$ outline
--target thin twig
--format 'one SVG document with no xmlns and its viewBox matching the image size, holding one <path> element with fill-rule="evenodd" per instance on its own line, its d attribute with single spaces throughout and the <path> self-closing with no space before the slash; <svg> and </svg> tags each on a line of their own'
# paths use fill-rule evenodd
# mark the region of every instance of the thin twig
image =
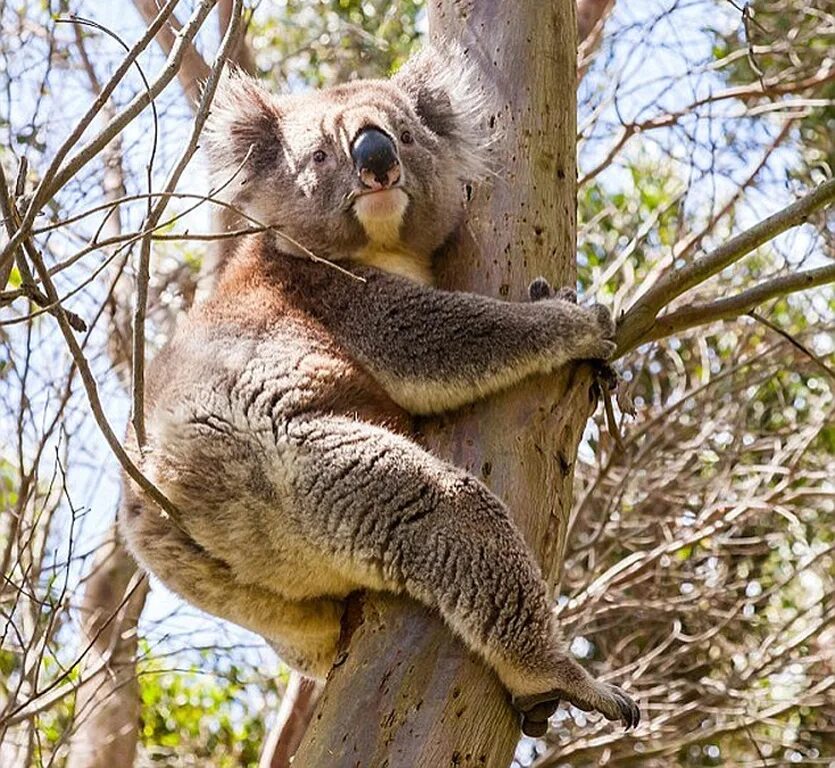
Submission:
<svg viewBox="0 0 835 768">
<path fill-rule="evenodd" d="M 145 323 L 150 275 L 151 238 L 147 234 L 142 241 L 136 281 L 136 299 L 133 320 L 132 363 L 132 400 L 133 406 L 132 421 L 141 452 L 146 440 L 144 412 L 145 356 Z M 230 51 L 235 44 L 241 21 L 242 0 L 234 0 L 230 21 L 202 92 L 200 104 L 196 113 L 190 137 L 164 185 L 164 192 L 173 192 L 197 148 L 200 135 L 207 119 L 222 71 Z M 169 201 L 169 196 L 161 196 L 149 211 L 143 229 L 154 229 L 162 216 Z"/>
<path fill-rule="evenodd" d="M 665 275 L 627 311 L 619 324 L 617 333 L 618 355 L 623 355 L 643 342 L 653 327 L 659 311 L 683 293 L 701 283 L 742 258 L 755 249 L 789 229 L 804 223 L 814 211 L 826 208 L 835 198 L 835 179 L 830 179 L 799 200 L 729 240 L 721 246 L 677 270 L 672 270 Z"/>
<path fill-rule="evenodd" d="M 791 344 L 815 362 L 826 375 L 835 381 L 835 371 L 830 367 L 817 355 L 791 334 L 773 323 L 769 320 L 756 312 L 750 311 L 748 315 L 784 338 Z"/>
</svg>

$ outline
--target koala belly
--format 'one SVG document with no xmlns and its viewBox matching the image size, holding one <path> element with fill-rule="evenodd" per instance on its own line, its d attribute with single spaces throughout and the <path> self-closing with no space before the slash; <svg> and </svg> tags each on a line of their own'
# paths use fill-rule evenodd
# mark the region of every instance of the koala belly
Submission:
<svg viewBox="0 0 835 768">
<path fill-rule="evenodd" d="M 388 406 L 376 408 L 377 394 L 362 385 L 364 374 L 316 349 L 295 349 L 290 360 L 286 345 L 277 350 L 270 347 L 248 350 L 251 356 L 236 366 L 234 359 L 221 374 L 208 372 L 199 386 L 193 376 L 181 384 L 174 378 L 163 390 L 148 418 L 149 449 L 141 463 L 144 472 L 178 509 L 177 519 L 169 519 L 129 483 L 121 515 L 121 530 L 138 561 L 176 593 L 203 610 L 239 624 L 268 638 L 287 662 L 313 675 L 321 659 L 329 659 L 337 639 L 343 599 L 362 584 L 368 584 L 368 573 L 356 580 L 351 577 L 351 564 L 330 556 L 327 541 L 311 537 L 307 516 L 317 512 L 297 504 L 294 491 L 299 449 L 292 439 L 293 423 L 311 412 L 341 410 L 358 419 L 391 420 Z M 347 391 L 351 402 L 339 401 Z"/>
</svg>

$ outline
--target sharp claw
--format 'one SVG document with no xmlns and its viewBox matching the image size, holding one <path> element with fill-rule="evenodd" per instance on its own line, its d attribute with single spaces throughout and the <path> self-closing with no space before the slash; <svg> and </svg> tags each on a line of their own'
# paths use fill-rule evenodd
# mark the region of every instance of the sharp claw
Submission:
<svg viewBox="0 0 835 768">
<path fill-rule="evenodd" d="M 557 709 L 560 701 L 556 699 L 548 701 L 542 702 L 536 705 L 525 712 L 525 717 L 534 721 L 547 721 L 549 717 L 553 715 Z"/>
<path fill-rule="evenodd" d="M 530 284 L 528 290 L 530 300 L 534 302 L 546 299 L 550 297 L 552 293 L 552 289 L 547 280 L 543 277 L 536 277 Z"/>
<path fill-rule="evenodd" d="M 522 724 L 522 730 L 525 735 L 535 738 L 539 738 L 545 735 L 548 729 L 548 721 L 531 721 L 523 717 Z"/>
</svg>

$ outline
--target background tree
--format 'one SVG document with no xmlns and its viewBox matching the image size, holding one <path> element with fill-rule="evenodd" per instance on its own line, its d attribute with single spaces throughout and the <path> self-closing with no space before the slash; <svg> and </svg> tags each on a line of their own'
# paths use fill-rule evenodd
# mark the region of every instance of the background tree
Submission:
<svg viewBox="0 0 835 768">
<path fill-rule="evenodd" d="M 558 712 L 547 738 L 516 745 L 518 764 L 764 765 L 831 760 L 833 607 L 832 220 L 822 213 L 832 183 L 815 193 L 818 204 L 726 246 L 728 239 L 809 193 L 831 175 L 832 64 L 827 43 L 834 17 L 823 3 L 654 2 L 635 4 L 579 0 L 577 13 L 583 40 L 578 57 L 578 284 L 584 301 L 592 296 L 623 312 L 621 372 L 639 413 L 631 422 L 613 405 L 620 441 L 607 432 L 602 407 L 578 438 L 572 510 L 538 522 L 554 531 L 567 524 L 558 610 L 574 650 L 598 674 L 615 676 L 641 697 L 645 723 L 628 735 L 571 710 Z M 133 298 L 143 285 L 142 254 L 148 255 L 149 188 L 158 194 L 189 143 L 200 78 L 210 72 L 236 3 L 182 1 L 155 5 L 136 0 L 137 16 L 79 3 L 0 3 L 0 163 L 5 173 L 3 222 L 14 239 L 0 254 L 0 411 L 2 499 L 0 522 L 0 765 L 63 765 L 86 744 L 104 756 L 132 737 L 106 715 L 139 707 L 139 752 L 142 763 L 253 764 L 289 679 L 256 639 L 204 620 L 153 588 L 136 633 L 122 595 L 98 591 L 114 537 L 107 533 L 117 499 L 116 464 L 90 413 L 91 392 L 118 435 L 129 412 Z M 467 40 L 461 29 L 477 19 L 463 6 L 326 0 L 247 7 L 228 55 L 282 89 L 389 72 L 405 59 L 427 22 Z M 515 168 L 538 155 L 511 156 L 475 197 L 455 270 L 442 279 L 516 299 L 536 271 L 558 280 L 570 273 L 570 213 L 550 212 L 541 225 L 522 213 L 508 229 L 521 259 L 475 267 L 471 240 L 490 252 L 485 211 L 507 202 L 507 178 L 519 197 L 565 192 L 573 175 L 554 180 L 550 141 L 509 129 L 506 142 L 545 148 L 531 174 Z M 419 715 L 402 704 L 388 733 L 366 728 L 368 739 L 412 744 L 429 730 L 509 756 L 515 733 L 497 694 L 485 693 L 483 718 L 473 706 L 459 715 L 453 702 L 491 686 L 435 625 L 402 606 L 385 606 L 385 617 L 405 632 L 419 622 L 428 648 L 444 649 Z M 200 181 L 199 155 L 179 184 L 164 213 L 155 227 L 145 326 L 149 356 L 212 272 L 217 216 Z M 566 487 L 535 479 L 535 471 L 560 466 L 547 432 L 562 411 L 542 412 L 542 434 L 516 447 L 524 462 L 505 450 L 508 423 L 532 427 L 523 405 L 537 386 L 544 405 L 549 381 L 478 408 L 505 423 L 473 433 L 471 416 L 424 428 L 427 439 L 511 497 L 527 483 L 567 500 Z M 524 64 L 544 68 L 533 94 L 511 92 L 515 104 L 547 102 L 572 57 L 553 63 L 552 48 Z M 675 279 L 718 251 L 722 269 L 678 296 Z M 361 658 L 374 601 L 365 603 L 349 661 Z M 467 52 L 487 75 L 493 67 L 479 33 Z M 554 243 L 567 271 L 554 268 L 537 239 Z M 534 506 L 520 503 L 532 542 L 538 538 Z M 484 29 L 507 41 L 526 26 L 498 31 L 493 16 Z M 72 12 L 95 13 L 96 26 L 66 23 Z M 447 683 L 455 674 L 467 683 L 456 698 Z M 566 101 L 543 120 L 569 119 Z M 104 92 L 95 116 L 83 113 Z M 481 756 L 461 749 L 459 764 Z M 779 229 L 809 222 L 771 241 Z"/>
</svg>

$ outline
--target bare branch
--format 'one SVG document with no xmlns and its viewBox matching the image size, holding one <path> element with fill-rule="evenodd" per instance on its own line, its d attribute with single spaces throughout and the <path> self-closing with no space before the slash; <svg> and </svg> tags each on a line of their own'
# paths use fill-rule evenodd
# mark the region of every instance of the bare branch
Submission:
<svg viewBox="0 0 835 768">
<path fill-rule="evenodd" d="M 55 307 L 55 316 L 83 383 L 95 421 L 112 451 L 128 476 L 137 483 L 144 493 L 175 521 L 179 518 L 177 510 L 167 497 L 141 472 L 128 455 L 112 428 L 104 412 L 95 379 L 79 343 L 76 339 L 66 311 L 61 304 L 55 285 L 40 255 L 36 251 L 31 257 L 49 300 Z"/>
<path fill-rule="evenodd" d="M 675 111 L 656 115 L 644 120 L 623 124 L 617 137 L 606 155 L 589 171 L 579 178 L 578 186 L 582 187 L 608 167 L 623 148 L 633 137 L 649 131 L 675 126 L 683 118 L 697 114 L 700 108 L 732 99 L 738 99 L 742 102 L 764 96 L 775 97 L 814 89 L 835 80 L 835 68 L 823 68 L 813 76 L 794 81 L 777 78 L 742 86 L 736 86 L 693 101 L 684 107 Z M 800 104 L 779 102 L 766 106 L 767 110 L 782 109 L 792 106 L 811 106 L 809 99 Z M 823 100 L 814 100 L 814 105 L 825 106 L 830 102 Z M 763 112 L 755 108 L 748 111 L 751 115 Z"/>
<path fill-rule="evenodd" d="M 229 59 L 246 72 L 252 75 L 256 73 L 256 65 L 252 49 L 248 43 L 244 29 L 237 37 L 232 49 L 229 54 Z M 225 34 L 233 17 L 233 10 L 234 0 L 218 0 L 218 27 L 221 36 Z"/>
<path fill-rule="evenodd" d="M 90 159 L 117 134 L 134 115 L 110 133 L 95 151 L 91 152 L 87 160 L 64 172 L 58 176 L 59 169 L 64 159 L 77 143 L 94 118 L 107 102 L 110 96 L 139 55 L 153 39 L 156 33 L 173 11 L 179 0 L 170 0 L 160 10 L 153 22 L 149 25 L 145 33 L 130 50 L 83 116 L 78 121 L 70 134 L 61 145 L 44 173 L 28 207 L 18 230 L 5 246 L 0 257 L 0 265 L 4 264 L 8 255 L 19 247 L 30 230 L 39 211 L 48 200 Z"/>
<path fill-rule="evenodd" d="M 145 336 L 144 327 L 147 305 L 151 243 L 150 234 L 143 238 L 137 275 L 137 291 L 133 322 L 132 369 L 133 424 L 140 450 L 145 443 L 144 404 L 144 382 L 145 362 L 144 358 Z M 202 92 L 190 137 L 178 161 L 172 169 L 164 187 L 163 193 L 173 193 L 184 171 L 197 149 L 199 137 L 206 122 L 223 67 L 236 40 L 240 26 L 242 7 L 242 0 L 234 0 L 231 20 Z M 164 213 L 170 198 L 167 194 L 163 194 L 150 210 L 143 229 L 154 229 Z"/>
<path fill-rule="evenodd" d="M 200 83 L 209 76 L 210 68 L 192 43 L 185 46 L 181 65 L 177 72 L 177 76 L 189 104 L 193 109 L 199 98 L 200 92 Z M 172 15 L 169 23 L 162 27 L 156 37 L 157 43 L 166 55 L 170 54 L 181 31 L 181 25 L 176 16 Z M 157 0 L 132 0 L 137 10 L 148 23 L 157 13 Z"/>
<path fill-rule="evenodd" d="M 578 0 L 577 5 L 578 44 L 582 44 L 595 29 L 614 4 L 614 0 Z"/>
<path fill-rule="evenodd" d="M 643 337 L 643 341 L 658 340 L 691 328 L 719 320 L 733 319 L 749 312 L 767 300 L 792 293 L 835 282 L 835 263 L 818 268 L 779 276 L 733 296 L 706 303 L 689 305 L 656 318 L 651 330 Z"/>
<path fill-rule="evenodd" d="M 258 768 L 289 768 L 309 722 L 321 693 L 322 685 L 305 677 L 293 670 L 282 698 L 277 718 L 264 743 Z"/>
<path fill-rule="evenodd" d="M 620 322 L 617 335 L 618 354 L 622 355 L 648 339 L 647 335 L 656 323 L 658 312 L 676 298 L 736 262 L 755 249 L 784 232 L 803 223 L 816 211 L 828 207 L 835 197 L 835 179 L 830 179 L 809 194 L 729 240 L 723 245 L 677 270 L 669 272 L 632 305 Z"/>
<path fill-rule="evenodd" d="M 78 123 L 53 160 L 35 191 L 18 230 L 6 246 L 0 256 L 0 264 L 6 257 L 7 253 L 19 247 L 29 232 L 39 211 L 52 196 L 90 161 L 147 106 L 158 96 L 174 77 L 180 66 L 187 47 L 218 0 L 202 0 L 177 39 L 161 73 L 147 90 L 141 92 L 112 120 L 93 138 L 59 168 L 60 162 L 76 142 L 106 101 L 118 81 L 113 77 L 102 90 L 94 105 Z M 156 33 L 158 27 L 156 23 L 151 25 L 139 43 L 135 45 L 124 59 L 116 73 L 123 73 L 131 66 L 141 51 L 154 36 L 147 33 L 152 31 Z M 177 0 L 171 0 L 164 10 L 173 9 Z M 157 20 L 164 15 L 162 10 Z"/>
</svg>

